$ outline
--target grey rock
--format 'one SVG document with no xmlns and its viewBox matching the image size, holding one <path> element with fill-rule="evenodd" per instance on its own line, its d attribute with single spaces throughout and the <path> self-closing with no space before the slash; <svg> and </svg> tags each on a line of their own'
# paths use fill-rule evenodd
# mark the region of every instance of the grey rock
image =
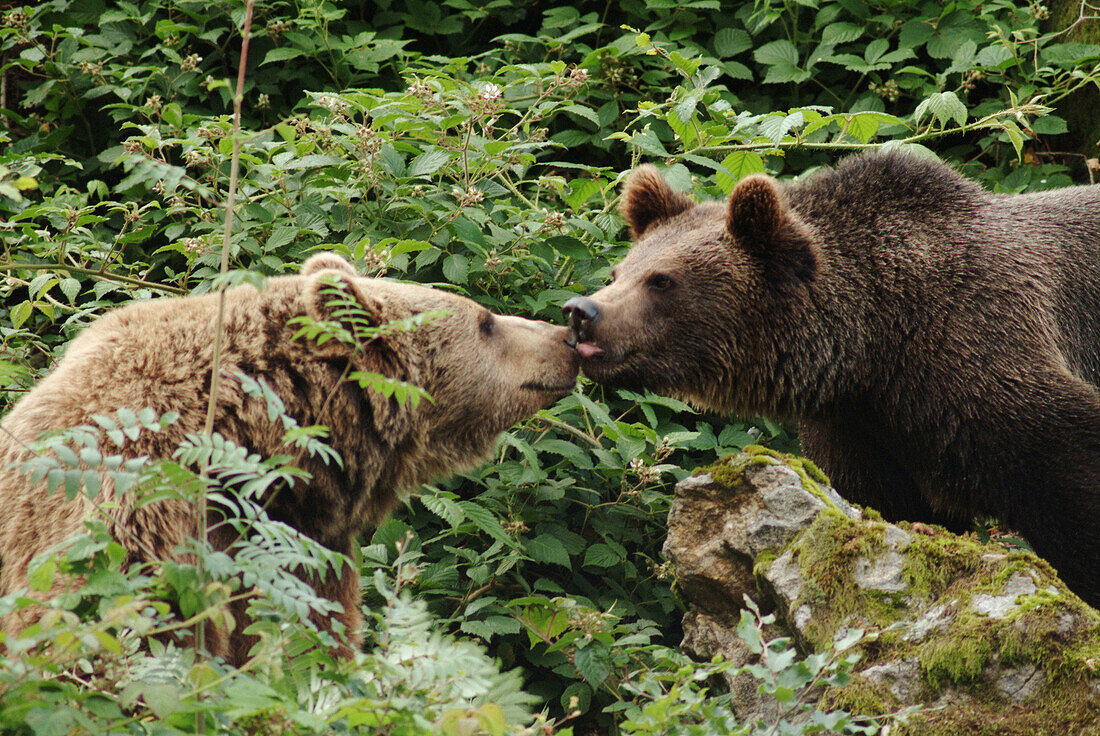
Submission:
<svg viewBox="0 0 1100 736">
<path fill-rule="evenodd" d="M 951 601 L 947 604 L 938 604 L 930 607 L 919 616 L 902 636 L 903 640 L 914 643 L 921 643 L 927 639 L 933 634 L 945 631 L 955 619 L 955 615 L 952 610 L 957 603 L 956 601 Z"/>
<path fill-rule="evenodd" d="M 1011 576 L 1005 585 L 1004 591 L 1001 595 L 993 596 L 986 594 L 978 594 L 973 597 L 971 605 L 974 610 L 995 619 L 1002 619 L 1011 611 L 1017 607 L 1017 599 L 1023 595 L 1034 595 L 1037 589 L 1034 579 L 1029 575 L 1017 572 Z"/>
<path fill-rule="evenodd" d="M 1040 694 L 1043 687 L 1047 682 L 1046 673 L 1036 665 L 1031 664 L 1016 668 L 1005 668 L 995 665 L 986 667 L 982 674 L 991 681 L 1001 697 L 1014 702 L 1025 702 L 1033 699 Z"/>
<path fill-rule="evenodd" d="M 772 562 L 764 573 L 764 577 L 771 585 L 776 594 L 780 596 L 788 606 L 799 598 L 804 580 L 800 569 L 791 550 L 787 550 Z"/>
<path fill-rule="evenodd" d="M 908 659 L 897 661 L 891 661 L 869 667 L 858 673 L 873 684 L 886 687 L 898 700 L 902 704 L 906 705 L 916 703 L 922 690 L 921 670 L 919 661 L 915 659 Z"/>
<path fill-rule="evenodd" d="M 956 736 L 936 724 L 952 724 L 950 715 L 981 711 L 1006 714 L 1006 728 L 1017 711 L 1025 728 L 1031 728 L 1036 712 L 1059 723 L 1067 684 L 1083 699 L 1073 707 L 1094 709 L 1100 725 L 1100 663 L 1067 670 L 1025 657 L 1002 663 L 997 654 L 1008 641 L 1018 651 L 1050 646 L 1052 636 L 1068 647 L 1100 641 L 1100 618 L 1073 596 L 1041 564 L 1013 573 L 998 592 L 984 594 L 1005 564 L 1018 564 L 1019 554 L 955 539 L 942 529 L 926 528 L 920 533 L 937 536 L 937 544 L 924 544 L 925 537 L 883 521 L 866 520 L 827 487 L 819 493 L 805 489 L 799 472 L 787 465 L 750 462 L 725 484 L 703 474 L 679 483 L 670 512 L 666 554 L 675 564 L 679 591 L 689 608 L 684 618 L 684 648 L 704 660 L 718 654 L 739 665 L 756 662 L 755 656 L 735 634 L 745 594 L 754 599 L 763 612 L 776 612 L 776 622 L 766 627 L 766 637 L 792 637 L 804 654 L 827 650 L 853 630 L 867 631 L 856 673 L 879 693 L 897 698 L 898 706 L 926 706 L 915 717 L 914 736 Z M 740 722 L 773 722 L 781 710 L 771 697 L 758 693 L 757 681 L 747 672 L 731 668 L 724 677 Z M 832 516 L 815 528 L 813 539 L 800 537 L 826 509 L 836 507 L 856 524 L 847 524 Z M 1058 599 L 1057 607 L 1033 606 L 1021 610 L 1021 598 L 1041 591 Z M 813 570 L 800 556 L 807 546 L 825 567 Z M 969 650 L 971 636 L 989 637 L 990 647 Z M 903 574 L 907 569 L 932 573 L 910 582 Z M 969 661 L 982 667 L 979 673 L 966 669 Z M 811 702 L 826 691 L 801 696 Z M 777 555 L 764 566 L 765 551 Z M 981 615 L 976 629 L 971 611 Z M 992 655 L 987 662 L 972 659 Z"/>
</svg>

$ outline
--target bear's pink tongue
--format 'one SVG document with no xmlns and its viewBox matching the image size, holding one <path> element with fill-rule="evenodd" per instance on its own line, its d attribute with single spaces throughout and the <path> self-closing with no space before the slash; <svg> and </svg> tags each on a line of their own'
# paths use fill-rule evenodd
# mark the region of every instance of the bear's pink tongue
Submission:
<svg viewBox="0 0 1100 736">
<path fill-rule="evenodd" d="M 589 342 L 579 342 L 576 346 L 577 352 L 584 358 L 590 358 L 602 354 L 604 351 L 599 347 L 593 343 Z"/>
</svg>

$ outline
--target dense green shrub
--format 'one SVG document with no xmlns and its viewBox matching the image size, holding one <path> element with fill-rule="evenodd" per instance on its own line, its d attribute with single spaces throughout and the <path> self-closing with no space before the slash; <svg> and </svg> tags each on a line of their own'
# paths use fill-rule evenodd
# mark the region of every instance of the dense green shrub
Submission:
<svg viewBox="0 0 1100 736">
<path fill-rule="evenodd" d="M 549 9 L 499 0 L 390 2 L 273 1 L 257 5 L 245 75 L 240 181 L 228 245 L 232 273 L 218 276 L 233 143 L 232 100 L 245 13 L 243 2 L 50 0 L 4 10 L 0 38 L 5 90 L 0 137 L 0 205 L 4 310 L 0 315 L 0 368 L 5 406 L 36 380 L 80 327 L 114 305 L 161 294 L 194 293 L 250 278 L 292 271 L 314 249 L 336 249 L 364 271 L 458 290 L 497 310 L 556 320 L 565 298 L 597 288 L 627 247 L 614 206 L 620 176 L 641 158 L 658 162 L 674 184 L 702 196 L 720 196 L 750 171 L 794 176 L 866 145 L 928 145 L 998 192 L 1045 188 L 1088 178 L 1082 159 L 1055 154 L 1065 123 L 1052 109 L 1081 87 L 1096 84 L 1100 48 L 1039 33 L 1044 6 L 1016 0 L 966 0 L 946 6 L 908 0 L 881 5 L 859 0 L 576 3 Z M 660 551 L 671 484 L 696 466 L 753 441 L 794 444 L 784 429 L 766 420 L 743 423 L 697 414 L 676 400 L 587 385 L 505 437 L 493 464 L 426 491 L 363 543 L 364 578 L 382 581 L 366 594 L 371 611 L 410 610 L 392 591 L 408 592 L 437 618 L 436 628 L 479 641 L 506 668 L 521 667 L 527 690 L 582 724 L 613 719 L 604 706 L 658 696 L 635 681 L 641 648 L 677 643 L 679 610 Z M 77 692 L 61 677 L 54 690 L 32 677 L 0 699 L 46 709 Z M 134 704 L 82 689 L 89 714 Z M 64 733 L 62 725 L 38 726 L 27 710 L 29 729 Z M 287 665 L 297 678 L 315 672 L 308 663 Z M 262 686 L 295 693 L 273 674 Z"/>
</svg>

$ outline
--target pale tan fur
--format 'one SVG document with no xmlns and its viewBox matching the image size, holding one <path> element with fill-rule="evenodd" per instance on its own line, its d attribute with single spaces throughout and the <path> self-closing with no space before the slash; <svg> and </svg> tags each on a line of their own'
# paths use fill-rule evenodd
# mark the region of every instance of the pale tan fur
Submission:
<svg viewBox="0 0 1100 736">
<path fill-rule="evenodd" d="M 331 428 L 330 444 L 343 458 L 343 468 L 305 456 L 300 464 L 313 478 L 279 491 L 267 506 L 270 514 L 336 551 L 350 555 L 363 529 L 388 515 L 403 494 L 428 481 L 482 463 L 499 433 L 571 389 L 577 372 L 575 353 L 565 345 L 566 328 L 518 318 L 493 316 L 469 298 L 405 283 L 358 277 L 346 261 L 332 254 L 318 254 L 304 264 L 300 276 L 272 278 L 261 291 L 245 285 L 227 291 L 215 431 L 265 457 L 285 452 L 282 424 L 269 418 L 264 403 L 244 393 L 237 371 L 268 383 L 301 426 L 320 424 Z M 97 505 L 81 495 L 68 502 L 62 491 L 48 493 L 44 484 L 33 485 L 17 465 L 31 456 L 28 446 L 45 431 L 92 423 L 92 414 L 112 414 L 120 408 L 179 412 L 179 420 L 162 432 L 144 432 L 121 450 L 127 456 L 169 457 L 187 433 L 201 432 L 208 401 L 217 310 L 216 294 L 139 302 L 105 315 L 75 338 L 58 366 L 10 411 L 0 432 L 0 596 L 26 587 L 29 563 L 35 555 L 81 532 Z M 107 514 L 109 527 L 134 562 L 168 557 L 201 526 L 195 508 L 183 501 L 167 501 L 136 508 L 129 497 L 117 498 L 108 477 L 96 502 Z M 379 324 L 438 309 L 448 313 L 410 331 L 399 331 L 368 341 L 358 355 L 334 339 L 322 345 L 295 335 L 294 317 L 337 318 L 324 288 L 341 287 Z M 358 572 L 348 565 L 341 576 L 329 575 L 317 592 L 345 607 L 339 618 L 356 646 L 360 622 Z M 376 395 L 345 379 L 353 370 L 378 373 L 423 387 L 433 398 L 415 407 Z M 213 652 L 239 664 L 245 657 L 251 637 L 214 635 Z M 4 621 L 4 629 L 18 631 L 41 612 L 35 609 Z M 225 530 L 210 537 L 215 547 L 226 548 L 237 535 Z M 248 624 L 241 605 L 236 611 L 238 631 Z"/>
</svg>

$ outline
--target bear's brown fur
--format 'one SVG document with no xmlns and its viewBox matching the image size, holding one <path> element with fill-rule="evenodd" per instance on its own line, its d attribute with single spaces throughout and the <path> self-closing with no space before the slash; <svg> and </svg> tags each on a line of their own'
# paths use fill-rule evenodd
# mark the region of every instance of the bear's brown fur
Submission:
<svg viewBox="0 0 1100 736">
<path fill-rule="evenodd" d="M 743 415 L 758 413 L 798 421 L 805 452 L 830 474 L 838 490 L 894 519 L 935 521 L 959 528 L 975 515 L 993 515 L 1022 532 L 1074 590 L 1094 606 L 1100 604 L 1100 235 L 1100 185 L 1017 195 L 992 195 L 939 162 L 898 152 L 859 154 L 788 185 L 758 174 L 738 182 L 727 202 L 694 203 L 672 189 L 651 165 L 634 171 L 623 189 L 622 208 L 636 243 L 614 270 L 613 282 L 588 298 L 572 298 L 566 305 L 585 374 L 602 383 L 674 393 L 706 409 Z"/>
<path fill-rule="evenodd" d="M 514 317 L 495 316 L 467 298 L 415 285 L 359 277 L 345 260 L 328 253 L 310 257 L 297 276 L 270 279 L 262 290 L 243 285 L 227 292 L 215 431 L 264 457 L 285 453 L 283 425 L 268 416 L 265 402 L 245 394 L 237 372 L 268 383 L 301 426 L 321 424 L 331 428 L 329 443 L 342 457 L 342 466 L 305 455 L 300 462 L 312 479 L 280 490 L 267 502 L 268 513 L 335 551 L 351 556 L 358 534 L 393 510 L 401 494 L 427 481 L 483 461 L 500 432 L 572 389 L 577 371 L 576 355 L 565 344 L 566 328 Z M 121 450 L 126 456 L 170 457 L 186 434 L 202 432 L 209 397 L 218 296 L 212 295 L 138 302 L 105 315 L 75 338 L 57 367 L 10 411 L 0 432 L 0 595 L 26 587 L 29 564 L 36 554 L 80 532 L 97 505 L 80 493 L 70 502 L 61 490 L 49 494 L 44 484 L 32 484 L 18 464 L 31 456 L 27 447 L 45 431 L 92 423 L 92 414 L 112 414 L 120 408 L 178 412 L 180 419 L 161 432 L 144 432 Z M 170 557 L 200 526 L 195 507 L 181 501 L 165 501 L 137 508 L 126 494 L 116 498 L 110 478 L 104 477 L 98 506 L 106 511 L 108 524 L 133 561 Z M 445 312 L 411 330 L 396 330 L 361 343 L 358 352 L 334 338 L 323 343 L 295 336 L 301 326 L 291 321 L 302 315 L 343 323 L 353 333 L 357 324 L 332 304 L 333 287 L 354 300 L 376 326 L 429 311 Z M 346 565 L 342 575 L 328 574 L 317 593 L 344 606 L 338 617 L 354 647 L 360 626 L 358 570 Z M 351 371 L 373 372 L 422 387 L 432 397 L 416 406 L 386 399 L 348 380 Z M 236 611 L 238 635 L 215 631 L 211 651 L 235 663 L 242 662 L 252 641 L 238 633 L 246 625 L 241 604 Z M 224 525 L 210 536 L 215 547 L 225 548 L 237 535 Z M 17 631 L 28 621 L 11 615 L 4 628 Z"/>
</svg>

